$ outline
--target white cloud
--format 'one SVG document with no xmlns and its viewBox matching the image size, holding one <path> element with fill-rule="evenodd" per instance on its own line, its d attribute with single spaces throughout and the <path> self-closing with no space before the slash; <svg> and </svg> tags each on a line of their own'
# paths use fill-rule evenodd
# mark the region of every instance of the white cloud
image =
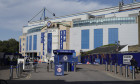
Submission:
<svg viewBox="0 0 140 84">
<path fill-rule="evenodd" d="M 98 9 L 109 7 L 111 5 L 107 5 L 96 2 L 90 1 L 85 2 L 87 1 L 71 0 L 0 0 L 0 11 L 1 9 L 0 16 L 0 28 L 6 28 L 14 30 L 22 31 L 22 26 L 27 24 L 28 19 L 29 20 L 44 7 L 45 7 L 49 10 L 55 13 L 57 17 L 58 16 L 63 16 L 63 15 L 76 13 L 88 11 Z M 51 16 L 47 11 L 47 14 L 45 15 Z"/>
</svg>

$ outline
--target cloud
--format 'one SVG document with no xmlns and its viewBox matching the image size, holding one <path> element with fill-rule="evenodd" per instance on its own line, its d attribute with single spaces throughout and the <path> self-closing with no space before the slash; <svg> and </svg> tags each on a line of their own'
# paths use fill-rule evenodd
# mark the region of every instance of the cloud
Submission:
<svg viewBox="0 0 140 84">
<path fill-rule="evenodd" d="M 95 2 L 86 0 L 80 1 L 82 0 L 0 0 L 0 11 L 1 9 L 0 16 L 0 28 L 5 28 L 17 31 L 22 31 L 22 26 L 27 25 L 27 21 L 28 21 L 44 7 L 45 7 L 49 10 L 55 13 L 57 17 L 69 14 L 77 13 L 82 12 L 89 11 L 93 10 L 98 9 L 109 7 L 112 5 L 107 5 L 99 3 L 100 2 Z M 46 15 L 50 17 L 53 16 L 48 12 L 46 12 Z"/>
</svg>

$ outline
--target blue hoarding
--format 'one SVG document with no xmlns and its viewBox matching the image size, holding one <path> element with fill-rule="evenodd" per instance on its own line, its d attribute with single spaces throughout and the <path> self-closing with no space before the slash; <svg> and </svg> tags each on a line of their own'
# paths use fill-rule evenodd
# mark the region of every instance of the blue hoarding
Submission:
<svg viewBox="0 0 140 84">
<path fill-rule="evenodd" d="M 63 76 L 64 74 L 64 65 L 55 65 L 55 75 L 58 76 Z"/>
</svg>

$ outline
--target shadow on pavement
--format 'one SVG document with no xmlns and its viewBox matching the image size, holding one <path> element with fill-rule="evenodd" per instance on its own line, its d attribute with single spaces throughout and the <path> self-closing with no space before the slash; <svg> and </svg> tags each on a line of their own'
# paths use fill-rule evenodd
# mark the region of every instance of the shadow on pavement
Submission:
<svg viewBox="0 0 140 84">
<path fill-rule="evenodd" d="M 78 81 L 74 82 L 69 82 L 62 80 L 10 80 L 4 81 L 6 80 L 0 80 L 0 84 L 139 84 L 140 82 L 140 81 L 79 81 L 77 82 Z"/>
</svg>

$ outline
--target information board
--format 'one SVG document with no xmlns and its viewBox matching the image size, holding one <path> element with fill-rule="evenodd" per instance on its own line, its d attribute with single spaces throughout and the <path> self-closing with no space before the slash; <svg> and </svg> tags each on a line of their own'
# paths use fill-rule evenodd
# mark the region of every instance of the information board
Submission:
<svg viewBox="0 0 140 84">
<path fill-rule="evenodd" d="M 55 65 L 55 76 L 63 76 L 64 74 L 64 65 Z"/>
<path fill-rule="evenodd" d="M 123 55 L 123 64 L 131 64 L 130 60 L 133 58 L 133 55 Z"/>
<path fill-rule="evenodd" d="M 100 59 L 99 58 L 95 58 L 95 63 L 101 64 L 100 63 Z"/>
</svg>

